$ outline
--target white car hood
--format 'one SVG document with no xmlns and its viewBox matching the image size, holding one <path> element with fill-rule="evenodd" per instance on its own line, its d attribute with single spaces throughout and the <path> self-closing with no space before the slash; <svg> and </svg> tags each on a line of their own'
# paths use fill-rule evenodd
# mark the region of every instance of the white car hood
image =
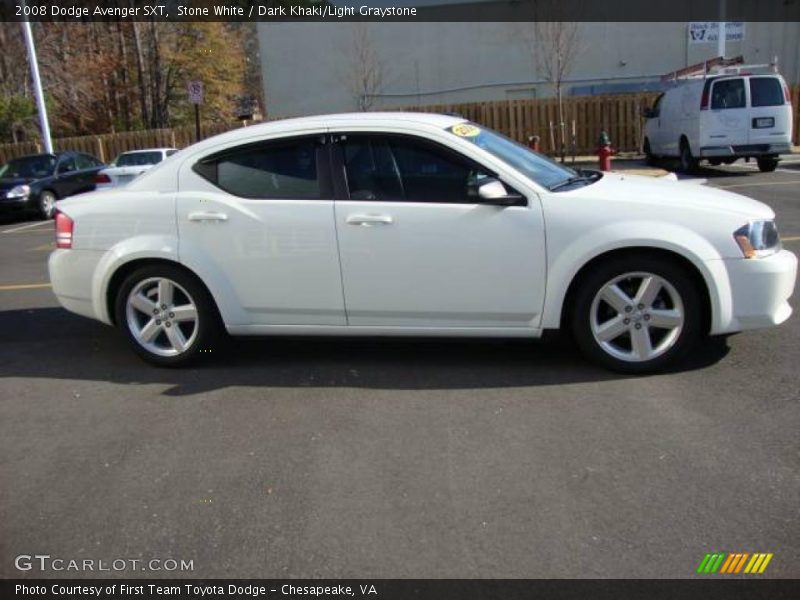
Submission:
<svg viewBox="0 0 800 600">
<path fill-rule="evenodd" d="M 751 198 L 738 194 L 704 185 L 661 178 L 613 173 L 604 173 L 602 178 L 595 183 L 566 193 L 575 196 L 583 196 L 600 199 L 607 199 L 620 202 L 632 202 L 662 207 L 666 206 L 690 210 L 736 213 L 751 219 L 774 219 L 774 212 L 769 206 Z"/>
</svg>

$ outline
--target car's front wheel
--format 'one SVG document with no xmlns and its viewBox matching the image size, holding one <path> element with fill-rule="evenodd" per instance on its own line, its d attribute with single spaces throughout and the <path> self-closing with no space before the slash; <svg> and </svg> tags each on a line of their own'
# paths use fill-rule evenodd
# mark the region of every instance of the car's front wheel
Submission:
<svg viewBox="0 0 800 600">
<path fill-rule="evenodd" d="M 55 194 L 52 191 L 46 190 L 41 192 L 39 197 L 38 208 L 39 214 L 42 219 L 48 220 L 53 218 L 56 210 L 56 203 L 57 199 Z"/>
<path fill-rule="evenodd" d="M 196 359 L 202 353 L 211 352 L 219 330 L 219 318 L 212 298 L 203 285 L 192 275 L 177 267 L 157 265 L 143 267 L 130 274 L 120 286 L 116 299 L 115 312 L 117 325 L 123 330 L 134 350 L 147 361 L 160 366 L 182 366 Z"/>
<path fill-rule="evenodd" d="M 580 283 L 573 307 L 572 330 L 578 345 L 589 358 L 613 370 L 628 373 L 642 373 L 660 370 L 679 359 L 700 338 L 702 322 L 702 306 L 696 285 L 679 264 L 654 257 L 621 257 L 606 262 L 593 269 Z"/>
</svg>

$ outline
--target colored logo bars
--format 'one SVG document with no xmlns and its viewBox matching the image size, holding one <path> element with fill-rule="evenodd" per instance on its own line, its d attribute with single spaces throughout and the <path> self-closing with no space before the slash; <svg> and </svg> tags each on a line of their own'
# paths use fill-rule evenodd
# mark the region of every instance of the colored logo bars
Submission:
<svg viewBox="0 0 800 600">
<path fill-rule="evenodd" d="M 699 574 L 736 574 L 740 573 L 751 574 L 762 574 L 773 557 L 773 553 L 707 553 L 699 565 L 696 572 Z"/>
</svg>

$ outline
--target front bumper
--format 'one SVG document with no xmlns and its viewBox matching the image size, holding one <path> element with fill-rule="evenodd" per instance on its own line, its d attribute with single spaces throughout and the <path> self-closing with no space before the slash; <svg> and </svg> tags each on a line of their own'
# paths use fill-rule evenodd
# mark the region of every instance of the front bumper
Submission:
<svg viewBox="0 0 800 600">
<path fill-rule="evenodd" d="M 33 205 L 33 200 L 31 196 L 23 196 L 25 197 L 7 198 L 0 198 L 0 212 L 10 212 L 29 209 Z"/>
<path fill-rule="evenodd" d="M 794 254 L 785 249 L 766 258 L 754 259 L 727 259 L 723 260 L 728 276 L 731 293 L 731 318 L 719 333 L 726 333 L 775 326 L 787 320 L 792 313 L 792 309 L 788 302 L 794 291 L 797 273 L 798 259 Z"/>
<path fill-rule="evenodd" d="M 792 152 L 791 143 L 768 143 L 758 144 L 715 146 L 706 146 L 700 148 L 700 158 L 722 158 L 772 156 L 782 154 L 788 154 Z"/>
</svg>

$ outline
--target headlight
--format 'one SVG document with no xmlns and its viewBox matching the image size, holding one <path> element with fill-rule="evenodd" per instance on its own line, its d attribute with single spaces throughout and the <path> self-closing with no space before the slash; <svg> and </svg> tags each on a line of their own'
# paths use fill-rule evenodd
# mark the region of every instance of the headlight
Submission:
<svg viewBox="0 0 800 600">
<path fill-rule="evenodd" d="M 6 197 L 10 199 L 15 198 L 24 198 L 30 195 L 30 186 L 26 185 L 18 185 L 13 188 L 6 193 Z"/>
<path fill-rule="evenodd" d="M 781 247 L 780 238 L 775 222 L 771 221 L 754 221 L 736 230 L 733 235 L 745 258 L 759 258 L 771 255 L 779 251 Z"/>
</svg>

